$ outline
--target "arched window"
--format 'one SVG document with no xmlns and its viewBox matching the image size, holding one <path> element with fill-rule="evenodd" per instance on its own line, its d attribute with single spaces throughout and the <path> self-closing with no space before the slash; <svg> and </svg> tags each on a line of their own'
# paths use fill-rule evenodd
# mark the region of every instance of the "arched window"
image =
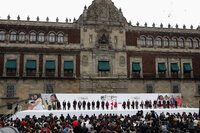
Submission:
<svg viewBox="0 0 200 133">
<path fill-rule="evenodd" d="M 59 33 L 58 36 L 58 43 L 63 43 L 64 41 L 64 35 L 61 33 Z"/>
<path fill-rule="evenodd" d="M 39 33 L 38 41 L 40 42 L 44 42 L 44 37 L 45 39 L 44 34 L 45 33 Z"/>
<path fill-rule="evenodd" d="M 17 36 L 15 31 L 12 31 L 10 34 L 10 41 L 16 41 L 16 36 Z"/>
<path fill-rule="evenodd" d="M 147 40 L 147 45 L 148 47 L 152 47 L 153 45 L 153 39 L 150 37 L 148 37 Z"/>
<path fill-rule="evenodd" d="M 49 37 L 49 41 L 50 43 L 54 43 L 55 41 L 55 34 L 54 33 L 50 33 Z"/>
<path fill-rule="evenodd" d="M 161 47 L 162 46 L 162 42 L 161 38 L 157 38 L 156 41 L 156 43 L 157 47 Z"/>
<path fill-rule="evenodd" d="M 178 47 L 177 43 L 177 39 L 176 38 L 172 38 L 172 47 Z"/>
<path fill-rule="evenodd" d="M 179 47 L 183 48 L 184 46 L 184 41 L 181 37 L 179 40 Z"/>
<path fill-rule="evenodd" d="M 19 35 L 19 40 L 20 42 L 24 42 L 25 40 L 25 33 L 24 32 L 20 32 Z"/>
<path fill-rule="evenodd" d="M 165 47 L 169 47 L 169 39 L 165 37 L 163 40 L 163 46 Z"/>
<path fill-rule="evenodd" d="M 199 48 L 199 40 L 195 39 L 194 42 L 194 48 Z"/>
<path fill-rule="evenodd" d="M 146 41 L 145 37 L 142 36 L 141 38 L 140 36 L 141 46 L 144 47 L 146 46 Z"/>
<path fill-rule="evenodd" d="M 35 32 L 31 32 L 30 35 L 30 42 L 36 42 L 36 33 Z"/>
<path fill-rule="evenodd" d="M 192 40 L 191 39 L 187 39 L 188 44 L 188 48 L 192 48 L 193 47 L 192 44 Z"/>
<path fill-rule="evenodd" d="M 5 41 L 5 31 L 0 31 L 0 41 Z"/>
</svg>

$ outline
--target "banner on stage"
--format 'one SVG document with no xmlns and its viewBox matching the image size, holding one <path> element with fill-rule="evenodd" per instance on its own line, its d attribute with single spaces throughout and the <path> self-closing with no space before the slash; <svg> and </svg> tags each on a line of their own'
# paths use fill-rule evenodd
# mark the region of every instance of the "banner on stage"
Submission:
<svg viewBox="0 0 200 133">
<path fill-rule="evenodd" d="M 84 100 L 87 104 L 89 101 L 92 105 L 92 101 L 93 102 L 97 103 L 98 100 L 101 104 L 101 102 L 104 101 L 106 106 L 107 102 L 110 106 L 109 105 L 109 109 L 113 109 L 116 108 L 120 110 L 122 109 L 122 105 L 125 100 L 125 102 L 130 101 L 130 102 L 134 101 L 137 101 L 139 104 L 148 100 L 149 101 L 151 101 L 153 105 L 153 101 L 157 101 L 157 103 L 165 101 L 169 101 L 172 99 L 174 99 L 174 101 L 177 101 L 177 105 L 179 108 L 182 104 L 181 94 L 177 93 L 178 94 L 170 93 L 156 93 L 152 94 L 140 93 L 137 94 L 34 94 L 30 95 L 28 109 L 31 110 L 59 110 L 63 109 L 64 102 L 66 106 L 67 105 L 70 104 L 70 106 L 73 106 L 73 101 L 76 101 L 78 107 L 78 102 L 83 103 Z"/>
</svg>

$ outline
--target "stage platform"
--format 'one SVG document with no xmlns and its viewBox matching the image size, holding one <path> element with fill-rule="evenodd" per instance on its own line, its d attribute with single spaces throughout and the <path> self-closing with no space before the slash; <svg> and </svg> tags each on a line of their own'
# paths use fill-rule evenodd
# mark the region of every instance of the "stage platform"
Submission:
<svg viewBox="0 0 200 133">
<path fill-rule="evenodd" d="M 133 110 L 69 110 L 71 111 L 65 110 L 50 110 L 52 111 L 46 110 L 27 110 L 19 112 L 12 116 L 13 119 L 20 118 L 20 119 L 25 117 L 26 115 L 30 115 L 31 118 L 34 114 L 37 117 L 39 117 L 43 115 L 48 116 L 50 114 L 57 115 L 55 116 L 60 116 L 62 113 L 65 117 L 66 116 L 69 114 L 71 116 L 75 115 L 76 116 L 80 116 L 82 114 L 83 116 L 87 115 L 91 116 L 91 115 L 95 114 L 96 116 L 100 114 L 116 114 L 121 115 L 119 114 L 126 115 L 134 115 L 139 111 L 142 109 L 135 109 Z M 194 113 L 194 112 L 198 113 L 199 111 L 199 109 L 197 108 L 178 108 L 176 109 L 143 109 L 143 113 L 146 114 L 148 112 L 154 111 L 158 113 L 156 114 L 159 114 L 163 112 L 165 113 L 169 112 L 170 113 L 181 113 L 186 112 L 188 114 L 189 112 Z"/>
</svg>

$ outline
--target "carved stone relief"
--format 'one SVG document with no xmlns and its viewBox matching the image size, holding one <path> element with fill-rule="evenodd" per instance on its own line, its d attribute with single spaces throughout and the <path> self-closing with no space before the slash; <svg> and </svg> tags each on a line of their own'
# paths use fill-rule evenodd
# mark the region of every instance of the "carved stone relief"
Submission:
<svg viewBox="0 0 200 133">
<path fill-rule="evenodd" d="M 88 56 L 84 55 L 82 57 L 82 65 L 84 66 L 88 66 Z"/>
<path fill-rule="evenodd" d="M 120 66 L 123 67 L 125 66 L 125 57 L 124 56 L 120 56 L 119 63 Z"/>
</svg>

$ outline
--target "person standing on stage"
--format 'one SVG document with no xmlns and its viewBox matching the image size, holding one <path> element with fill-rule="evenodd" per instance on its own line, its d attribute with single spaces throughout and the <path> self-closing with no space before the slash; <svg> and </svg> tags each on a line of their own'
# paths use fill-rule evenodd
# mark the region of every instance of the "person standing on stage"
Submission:
<svg viewBox="0 0 200 133">
<path fill-rule="evenodd" d="M 115 101 L 114 106 L 115 109 L 117 109 L 117 101 Z"/>
<path fill-rule="evenodd" d="M 169 110 L 170 104 L 170 102 L 168 98 L 167 103 L 167 107 Z"/>
<path fill-rule="evenodd" d="M 86 101 L 84 99 L 83 104 L 83 109 L 85 110 L 86 105 Z"/>
<path fill-rule="evenodd" d="M 109 102 L 107 100 L 106 104 L 106 108 L 108 111 L 109 106 Z"/>
<path fill-rule="evenodd" d="M 99 99 L 96 103 L 96 107 L 99 111 L 100 104 Z"/>
<path fill-rule="evenodd" d="M 134 105 L 135 107 L 134 103 L 135 105 L 134 101 L 133 99 L 132 103 L 131 107 L 132 105 L 132 109 L 134 109 Z"/>
<path fill-rule="evenodd" d="M 144 104 L 143 99 L 141 102 L 141 107 L 143 110 Z M 145 100 L 145 102 L 146 102 L 146 101 Z M 145 106 L 146 106 L 146 105 L 145 104 Z"/>
<path fill-rule="evenodd" d="M 66 101 L 64 100 L 62 104 L 63 106 L 63 110 L 66 110 Z"/>
<path fill-rule="evenodd" d="M 175 100 L 175 108 L 177 108 L 178 102 L 177 104 L 177 100 Z"/>
<path fill-rule="evenodd" d="M 175 100 L 173 96 L 170 98 L 170 103 L 172 108 L 174 108 Z"/>
<path fill-rule="evenodd" d="M 127 108 L 130 109 L 130 102 L 128 98 L 127 104 Z"/>
<path fill-rule="evenodd" d="M 124 109 L 125 111 L 126 107 L 126 102 L 124 101 L 122 105 L 122 106 Z"/>
<path fill-rule="evenodd" d="M 94 111 L 95 107 L 95 103 L 93 99 L 92 104 L 92 108 Z"/>
<path fill-rule="evenodd" d="M 145 104 L 145 109 L 148 109 L 148 101 L 146 99 Z"/>
<path fill-rule="evenodd" d="M 166 102 L 164 98 L 163 100 L 163 106 L 164 110 L 166 106 Z"/>
<path fill-rule="evenodd" d="M 139 103 L 136 99 L 136 109 L 138 109 L 138 105 Z"/>
<path fill-rule="evenodd" d="M 152 105 L 154 105 L 154 109 L 158 108 L 157 107 L 157 100 L 154 100 L 154 104 Z"/>
<path fill-rule="evenodd" d="M 82 102 L 80 101 L 79 100 L 78 105 L 79 110 L 81 110 Z"/>
<path fill-rule="evenodd" d="M 70 110 L 71 105 L 69 101 L 68 100 L 67 107 L 68 105 L 68 110 Z"/>
<path fill-rule="evenodd" d="M 77 102 L 75 99 L 73 102 L 73 106 L 74 110 L 76 110 Z"/>
<path fill-rule="evenodd" d="M 88 100 L 87 106 L 88 110 L 90 110 L 90 106 L 91 106 L 89 101 Z"/>
<path fill-rule="evenodd" d="M 104 110 L 105 102 L 103 101 L 102 100 L 101 105 L 103 110 Z"/>
<path fill-rule="evenodd" d="M 61 108 L 60 100 L 59 102 L 57 99 L 57 110 L 60 110 Z"/>
</svg>

